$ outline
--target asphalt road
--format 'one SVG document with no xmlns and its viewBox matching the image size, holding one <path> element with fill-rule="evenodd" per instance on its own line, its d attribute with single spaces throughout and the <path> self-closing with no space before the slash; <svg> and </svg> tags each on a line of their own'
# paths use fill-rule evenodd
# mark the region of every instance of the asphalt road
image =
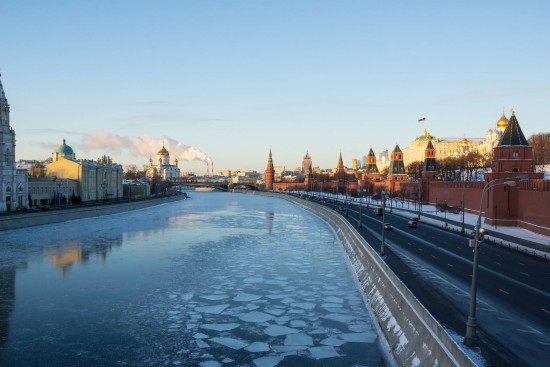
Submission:
<svg viewBox="0 0 550 367">
<path fill-rule="evenodd" d="M 480 248 L 478 274 L 477 311 L 479 350 L 489 366 L 539 366 L 548 365 L 550 358 L 550 262 L 496 246 L 482 244 Z M 473 252 L 466 237 L 420 222 L 418 228 L 407 228 L 407 218 L 390 213 L 387 207 L 385 222 L 392 224 L 393 229 L 385 232 L 386 253 L 385 261 L 436 319 L 452 333 L 463 337 L 469 311 Z M 372 207 L 363 206 L 363 228 L 357 228 L 373 248 L 380 250 L 382 226 L 382 216 L 374 215 Z M 333 207 L 358 227 L 359 208 L 356 204 L 348 206 L 341 203 L 323 203 Z"/>
</svg>

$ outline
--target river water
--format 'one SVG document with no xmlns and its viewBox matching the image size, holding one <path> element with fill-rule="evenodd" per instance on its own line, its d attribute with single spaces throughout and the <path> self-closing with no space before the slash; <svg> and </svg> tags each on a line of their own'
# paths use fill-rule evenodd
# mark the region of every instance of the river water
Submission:
<svg viewBox="0 0 550 367">
<path fill-rule="evenodd" d="M 0 233 L 0 366 L 385 366 L 377 334 L 342 248 L 328 225 L 315 216 L 281 199 L 243 194 L 190 192 L 191 199 L 127 213 L 9 231 Z"/>
</svg>

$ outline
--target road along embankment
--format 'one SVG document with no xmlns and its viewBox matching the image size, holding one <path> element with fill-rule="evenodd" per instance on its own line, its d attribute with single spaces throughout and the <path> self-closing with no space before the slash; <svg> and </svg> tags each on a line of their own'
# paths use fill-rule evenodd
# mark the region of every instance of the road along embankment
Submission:
<svg viewBox="0 0 550 367">
<path fill-rule="evenodd" d="M 312 212 L 324 220 L 333 228 L 349 258 L 370 307 L 387 342 L 394 360 L 400 366 L 475 366 L 475 364 L 398 278 L 366 241 L 341 215 L 323 206 L 287 195 L 273 194 L 272 196 L 286 199 Z"/>
<path fill-rule="evenodd" d="M 77 219 L 107 215 L 141 209 L 166 203 L 185 199 L 185 195 L 175 195 L 173 196 L 164 196 L 148 199 L 123 202 L 114 202 L 90 206 L 74 207 L 44 211 L 17 213 L 9 215 L 0 216 L 0 231 L 6 230 L 48 224 L 58 223 Z"/>
</svg>

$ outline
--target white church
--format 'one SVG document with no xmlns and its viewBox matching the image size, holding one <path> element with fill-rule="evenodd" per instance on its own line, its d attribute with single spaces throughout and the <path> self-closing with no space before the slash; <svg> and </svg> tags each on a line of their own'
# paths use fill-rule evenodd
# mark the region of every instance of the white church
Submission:
<svg viewBox="0 0 550 367">
<path fill-rule="evenodd" d="M 4 92 L 0 74 L 0 212 L 12 211 L 20 209 L 28 209 L 28 176 L 26 170 L 19 170 L 16 168 L 15 155 L 15 133 L 10 124 L 10 108 Z"/>
</svg>

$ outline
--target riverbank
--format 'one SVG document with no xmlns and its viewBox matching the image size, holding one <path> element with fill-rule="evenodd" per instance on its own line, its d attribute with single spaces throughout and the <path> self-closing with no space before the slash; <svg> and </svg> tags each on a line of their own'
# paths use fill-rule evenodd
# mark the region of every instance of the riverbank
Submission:
<svg viewBox="0 0 550 367">
<path fill-rule="evenodd" d="M 0 216 L 0 231 L 63 222 L 71 220 L 108 215 L 135 210 L 146 208 L 170 202 L 178 201 L 186 198 L 186 195 L 177 195 L 161 196 L 139 200 L 117 201 L 104 202 L 92 205 L 74 206 L 70 206 L 44 211 L 32 211 L 15 213 L 7 215 Z"/>
</svg>

